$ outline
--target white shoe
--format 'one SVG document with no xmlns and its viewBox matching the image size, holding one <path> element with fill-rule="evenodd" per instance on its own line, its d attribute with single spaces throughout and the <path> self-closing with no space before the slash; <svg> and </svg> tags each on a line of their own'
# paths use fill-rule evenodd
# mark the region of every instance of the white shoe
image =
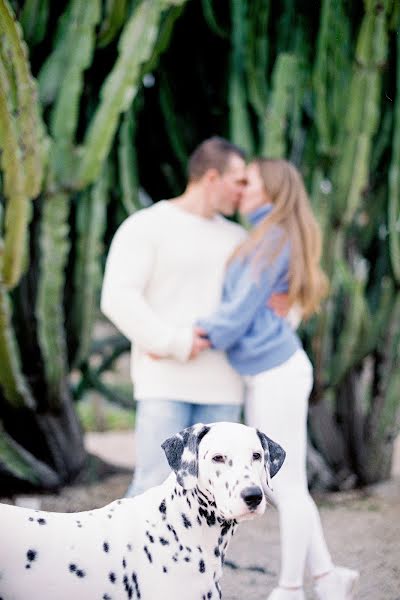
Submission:
<svg viewBox="0 0 400 600">
<path fill-rule="evenodd" d="M 303 589 L 298 589 L 292 590 L 276 587 L 270 594 L 266 600 L 305 600 L 305 597 Z"/>
<path fill-rule="evenodd" d="M 317 579 L 314 585 L 314 589 L 318 600 L 353 600 L 355 597 L 355 591 L 359 578 L 359 573 L 357 571 L 342 567 L 335 567 L 331 572 Z"/>
</svg>

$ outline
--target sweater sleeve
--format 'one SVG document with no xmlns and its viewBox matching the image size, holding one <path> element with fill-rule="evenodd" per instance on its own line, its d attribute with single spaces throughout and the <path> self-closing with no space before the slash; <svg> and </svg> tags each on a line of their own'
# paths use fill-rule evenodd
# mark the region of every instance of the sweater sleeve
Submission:
<svg viewBox="0 0 400 600">
<path fill-rule="evenodd" d="M 181 361 L 187 360 L 191 350 L 193 336 L 192 327 L 181 328 L 167 323 L 156 314 L 146 299 L 145 292 L 151 275 L 155 257 L 155 239 L 157 234 L 154 227 L 150 228 L 138 212 L 126 220 L 120 227 L 114 237 L 107 260 L 102 290 L 101 303 L 101 310 L 125 336 L 146 351 L 165 356 L 171 356 Z"/>
<path fill-rule="evenodd" d="M 283 269 L 287 269 L 288 261 L 288 249 L 286 246 L 269 266 L 263 270 L 258 275 L 254 274 L 252 267 L 246 262 L 232 270 L 228 270 L 225 279 L 222 299 L 218 309 L 208 318 L 198 320 L 198 325 L 205 330 L 213 347 L 220 350 L 226 350 L 242 337 L 251 325 L 258 309 L 266 304 L 266 300 L 272 292 L 274 285 L 281 274 Z"/>
</svg>

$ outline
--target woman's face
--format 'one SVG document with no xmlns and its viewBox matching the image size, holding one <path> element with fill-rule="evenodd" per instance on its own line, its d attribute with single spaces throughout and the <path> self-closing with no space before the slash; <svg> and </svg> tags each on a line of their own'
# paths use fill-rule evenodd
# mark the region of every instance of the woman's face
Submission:
<svg viewBox="0 0 400 600">
<path fill-rule="evenodd" d="M 239 206 L 239 211 L 243 216 L 250 214 L 263 205 L 271 203 L 271 199 L 266 190 L 263 183 L 258 166 L 255 164 L 250 163 L 246 169 L 246 175 L 247 183 L 242 194 Z"/>
</svg>

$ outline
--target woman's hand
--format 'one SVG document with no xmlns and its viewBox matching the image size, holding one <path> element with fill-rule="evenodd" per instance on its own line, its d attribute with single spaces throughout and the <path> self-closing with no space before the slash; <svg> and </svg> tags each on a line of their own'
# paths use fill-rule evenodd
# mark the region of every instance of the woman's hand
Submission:
<svg viewBox="0 0 400 600">
<path fill-rule="evenodd" d="M 189 356 L 189 359 L 195 358 L 201 352 L 209 348 L 210 348 L 210 342 L 206 336 L 207 336 L 206 332 L 202 328 L 195 326 L 193 332 L 193 340 L 191 352 Z"/>
</svg>

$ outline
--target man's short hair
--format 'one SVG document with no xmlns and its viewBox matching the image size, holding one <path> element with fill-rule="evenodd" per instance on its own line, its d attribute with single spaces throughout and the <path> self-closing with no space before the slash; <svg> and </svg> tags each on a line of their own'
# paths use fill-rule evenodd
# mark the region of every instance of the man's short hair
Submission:
<svg viewBox="0 0 400 600">
<path fill-rule="evenodd" d="M 216 169 L 221 175 L 225 172 L 227 168 L 230 156 L 235 155 L 245 160 L 245 153 L 242 149 L 223 138 L 216 136 L 205 140 L 195 149 L 190 158 L 188 164 L 188 182 L 195 182 L 202 178 L 205 173 L 210 169 Z"/>
</svg>

